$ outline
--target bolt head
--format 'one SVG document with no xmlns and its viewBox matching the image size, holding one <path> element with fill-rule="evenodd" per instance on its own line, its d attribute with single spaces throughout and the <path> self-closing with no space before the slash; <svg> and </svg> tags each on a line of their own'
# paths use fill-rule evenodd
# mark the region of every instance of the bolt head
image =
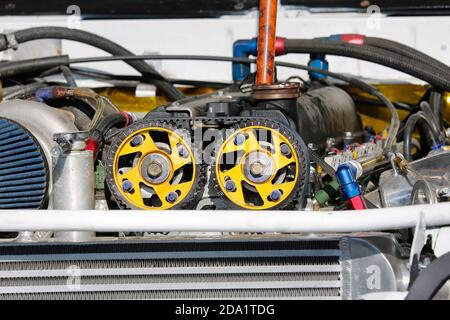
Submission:
<svg viewBox="0 0 450 320">
<path fill-rule="evenodd" d="M 166 198 L 167 201 L 171 203 L 173 203 L 178 200 L 178 195 L 177 193 L 172 191 L 171 193 L 170 191 Z"/>
<path fill-rule="evenodd" d="M 235 181 L 230 180 L 227 180 L 225 183 L 225 187 L 227 191 L 231 191 L 232 192 L 236 190 L 236 186 L 234 182 Z"/>
<path fill-rule="evenodd" d="M 264 164 L 258 161 L 252 163 L 250 167 L 250 171 L 252 175 L 257 176 L 261 176 L 264 172 L 264 168 L 265 170 Z"/>
<path fill-rule="evenodd" d="M 61 156 L 63 152 L 62 148 L 60 146 L 56 146 L 54 147 L 50 150 L 50 152 L 52 157 L 57 158 Z"/>
<path fill-rule="evenodd" d="M 290 155 L 291 153 L 291 151 L 288 145 L 283 143 L 282 145 L 281 143 L 280 149 L 281 153 L 286 156 Z"/>
<path fill-rule="evenodd" d="M 133 189 L 133 185 L 129 180 L 125 180 L 122 185 L 123 190 L 126 192 L 131 192 Z"/>
<path fill-rule="evenodd" d="M 280 190 L 273 190 L 270 194 L 270 200 L 274 201 L 278 201 L 280 200 L 282 195 Z"/>
<path fill-rule="evenodd" d="M 244 135 L 242 134 L 237 134 L 234 139 L 234 144 L 237 145 L 242 145 L 245 141 L 246 139 Z"/>
<path fill-rule="evenodd" d="M 140 135 L 138 135 L 134 137 L 133 138 L 131 142 L 132 146 L 137 147 L 135 146 L 140 146 L 138 145 L 142 144 L 143 140 L 144 140 L 142 136 Z"/>
<path fill-rule="evenodd" d="M 159 177 L 162 173 L 163 169 L 161 164 L 155 161 L 153 162 L 151 162 L 148 166 L 147 171 L 149 175 L 149 176 L 154 177 Z"/>
<path fill-rule="evenodd" d="M 188 156 L 188 152 L 184 146 L 179 146 L 178 149 L 179 156 L 183 158 L 187 158 Z"/>
</svg>

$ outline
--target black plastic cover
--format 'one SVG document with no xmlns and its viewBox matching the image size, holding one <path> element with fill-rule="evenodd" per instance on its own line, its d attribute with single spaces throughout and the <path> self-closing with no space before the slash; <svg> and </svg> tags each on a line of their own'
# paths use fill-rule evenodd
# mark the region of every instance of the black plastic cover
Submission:
<svg viewBox="0 0 450 320">
<path fill-rule="evenodd" d="M 168 18 L 191 17 L 214 17 L 229 14 L 242 14 L 251 9 L 258 7 L 259 0 L 153 0 L 129 0 L 125 1 L 121 0 L 61 0 L 57 1 L 39 0 L 30 1 L 28 0 L 16 0 L 14 1 L 0 1 L 0 15 L 50 15 L 73 14 L 70 6 L 75 5 L 79 7 L 81 12 L 81 16 L 86 17 L 124 18 L 128 17 L 137 18 L 141 17 Z"/>
<path fill-rule="evenodd" d="M 446 15 L 450 13 L 450 2 L 447 0 L 425 0 L 421 1 L 401 0 L 391 1 L 393 0 L 375 0 L 371 1 L 357 0 L 281 0 L 281 4 L 287 6 L 298 6 L 310 8 L 327 8 L 332 9 L 343 8 L 366 11 L 369 6 L 379 6 L 381 13 L 392 15 Z"/>
</svg>

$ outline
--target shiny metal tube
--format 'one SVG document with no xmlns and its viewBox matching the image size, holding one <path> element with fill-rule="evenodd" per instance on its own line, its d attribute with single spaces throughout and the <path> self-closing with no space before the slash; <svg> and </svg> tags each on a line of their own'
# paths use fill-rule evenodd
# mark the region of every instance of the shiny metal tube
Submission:
<svg viewBox="0 0 450 320">
<path fill-rule="evenodd" d="M 93 155 L 92 151 L 72 151 L 68 153 L 60 155 L 53 171 L 53 208 L 56 210 L 91 210 L 95 208 L 94 172 Z M 83 232 L 76 231 L 72 232 L 57 232 L 54 237 L 68 241 L 83 241 L 91 239 L 96 235 L 91 232 Z"/>
<path fill-rule="evenodd" d="M 13 100 L 0 103 L 0 116 L 17 122 L 22 125 L 30 131 L 39 143 L 46 157 L 49 169 L 50 177 L 52 181 L 52 174 L 53 160 L 51 154 L 51 149 L 58 144 L 52 139 L 55 133 L 66 133 L 79 131 L 74 123 L 75 119 L 74 115 L 67 111 L 53 108 L 39 102 L 24 100 Z M 53 192 L 52 183 L 49 186 L 49 193 L 50 205 L 52 201 Z"/>
<path fill-rule="evenodd" d="M 182 211 L 153 211 L 149 212 L 137 211 L 47 211 L 43 212 L 6 210 L 0 212 L 0 231 L 34 230 L 55 231 L 75 230 L 82 231 L 115 232 L 151 231 L 156 232 L 253 232 L 312 233 L 335 233 L 391 230 L 415 227 L 422 215 L 426 226 L 441 226 L 450 224 L 450 202 L 431 205 L 417 205 L 404 207 L 362 210 L 319 212 L 277 211 Z"/>
</svg>

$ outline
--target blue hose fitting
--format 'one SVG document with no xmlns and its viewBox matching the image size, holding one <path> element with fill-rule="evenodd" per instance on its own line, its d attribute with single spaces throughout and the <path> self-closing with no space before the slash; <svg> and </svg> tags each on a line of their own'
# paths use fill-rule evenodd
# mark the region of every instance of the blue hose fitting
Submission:
<svg viewBox="0 0 450 320">
<path fill-rule="evenodd" d="M 234 42 L 233 49 L 233 58 L 248 58 L 250 55 L 255 56 L 257 55 L 257 37 L 249 40 L 238 40 Z M 246 63 L 237 63 L 233 62 L 232 67 L 232 73 L 234 81 L 241 81 L 245 79 L 250 73 L 250 64 Z"/>
<path fill-rule="evenodd" d="M 340 189 L 343 196 L 344 200 L 348 200 L 356 196 L 361 196 L 362 192 L 357 182 L 357 178 L 361 175 L 361 169 L 360 164 L 354 161 L 350 161 L 345 163 L 344 163 L 339 166 L 336 172 L 336 177 L 340 186 Z"/>
<path fill-rule="evenodd" d="M 310 59 L 308 63 L 308 66 L 318 69 L 328 71 L 329 69 L 329 64 L 326 58 L 325 54 L 310 54 Z M 308 72 L 310 79 L 310 80 L 315 81 L 325 79 L 327 78 L 327 75 L 320 73 L 309 71 L 311 72 Z"/>
<path fill-rule="evenodd" d="M 69 88 L 58 86 L 53 86 L 49 87 L 46 87 L 38 89 L 35 94 L 36 101 L 40 102 L 44 102 L 52 99 L 56 99 L 66 97 L 67 93 L 68 95 Z"/>
<path fill-rule="evenodd" d="M 46 87 L 44 88 L 38 89 L 35 94 L 36 100 L 39 102 L 43 102 L 49 100 L 53 98 L 53 87 Z"/>
<path fill-rule="evenodd" d="M 353 210 L 362 210 L 367 209 L 367 207 L 357 180 L 362 174 L 362 167 L 358 162 L 354 161 L 349 161 L 339 166 L 336 172 L 336 177 L 339 183 L 342 196 L 346 203 L 347 208 Z"/>
<path fill-rule="evenodd" d="M 433 151 L 440 150 L 444 145 L 444 143 L 437 143 L 437 144 L 432 146 L 431 149 Z"/>
<path fill-rule="evenodd" d="M 233 49 L 233 58 L 249 58 L 249 56 L 257 56 L 258 52 L 257 47 L 258 47 L 257 38 L 253 38 L 248 40 L 238 40 L 234 42 Z M 241 63 L 237 62 L 232 64 L 232 73 L 234 81 L 243 81 L 250 73 L 250 64 L 246 63 Z M 277 37 L 275 41 L 275 56 L 285 55 L 285 44 L 284 46 L 285 39 L 281 37 Z"/>
</svg>

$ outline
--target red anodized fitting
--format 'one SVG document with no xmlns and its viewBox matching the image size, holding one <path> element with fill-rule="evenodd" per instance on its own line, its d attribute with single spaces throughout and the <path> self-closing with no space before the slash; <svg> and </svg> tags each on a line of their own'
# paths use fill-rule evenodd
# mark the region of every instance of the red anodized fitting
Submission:
<svg viewBox="0 0 450 320">
<path fill-rule="evenodd" d="M 360 210 L 367 209 L 367 207 L 363 197 L 361 196 L 355 196 L 355 197 L 348 199 L 346 203 L 347 208 L 351 210 Z"/>
<path fill-rule="evenodd" d="M 91 151 L 95 154 L 97 153 L 99 146 L 99 145 L 98 141 L 90 137 L 86 141 L 86 145 L 85 150 L 87 150 Z"/>
<path fill-rule="evenodd" d="M 340 40 L 351 44 L 364 45 L 365 41 L 365 36 L 360 34 L 341 34 L 340 36 Z"/>
</svg>

